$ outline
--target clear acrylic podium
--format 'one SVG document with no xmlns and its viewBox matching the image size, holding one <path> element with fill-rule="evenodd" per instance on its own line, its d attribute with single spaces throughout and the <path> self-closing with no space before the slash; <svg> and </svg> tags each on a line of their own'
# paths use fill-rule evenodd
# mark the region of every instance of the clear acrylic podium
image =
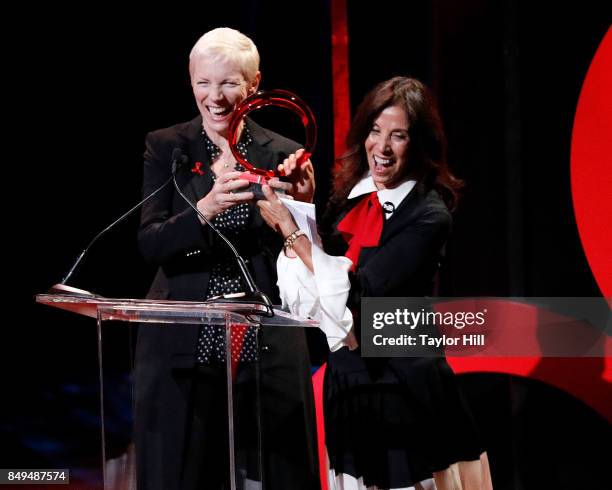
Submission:
<svg viewBox="0 0 612 490">
<path fill-rule="evenodd" d="M 97 319 L 97 336 L 100 404 L 101 446 L 101 460 L 103 484 L 105 489 L 136 490 L 136 469 L 133 443 L 128 446 L 125 453 L 119 458 L 110 458 L 107 452 L 107 433 L 105 421 L 105 377 L 103 347 L 104 332 L 115 322 L 137 322 L 140 328 L 147 328 L 147 324 L 177 328 L 186 325 L 217 325 L 225 327 L 225 370 L 227 385 L 228 452 L 230 489 L 235 490 L 264 488 L 261 456 L 262 452 L 261 437 L 257 441 L 256 468 L 253 472 L 252 456 L 249 465 L 251 469 L 248 475 L 244 468 L 239 466 L 236 458 L 237 416 L 235 402 L 236 352 L 232 353 L 232 332 L 235 327 L 255 329 L 256 333 L 262 328 L 318 327 L 318 322 L 299 318 L 275 308 L 273 317 L 265 317 L 266 307 L 256 304 L 217 301 L 213 302 L 170 301 L 106 298 L 63 285 L 60 294 L 40 294 L 36 296 L 36 302 Z M 261 417 L 258 384 L 255 397 L 251 404 L 255 414 L 253 418 L 258 427 L 253 431 L 261 435 Z M 258 372 L 259 363 L 255 362 L 252 367 Z M 256 351 L 260 348 L 257 342 Z"/>
</svg>

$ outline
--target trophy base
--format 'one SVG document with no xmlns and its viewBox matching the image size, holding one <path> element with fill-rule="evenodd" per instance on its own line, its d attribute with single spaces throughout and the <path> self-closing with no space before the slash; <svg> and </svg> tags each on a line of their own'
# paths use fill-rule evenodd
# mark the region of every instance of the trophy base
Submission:
<svg viewBox="0 0 612 490">
<path fill-rule="evenodd" d="M 252 173 L 248 171 L 244 171 L 240 178 L 248 181 L 251 183 L 249 187 L 244 190 L 247 192 L 253 192 L 255 200 L 260 200 L 265 199 L 262 189 L 262 185 L 269 185 L 270 177 L 262 175 Z M 277 191 L 275 188 L 275 192 Z"/>
</svg>

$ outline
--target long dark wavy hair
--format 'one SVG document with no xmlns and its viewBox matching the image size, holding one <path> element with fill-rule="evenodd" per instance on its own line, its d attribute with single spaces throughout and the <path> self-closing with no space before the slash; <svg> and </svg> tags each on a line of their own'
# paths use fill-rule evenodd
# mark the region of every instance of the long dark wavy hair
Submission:
<svg viewBox="0 0 612 490">
<path fill-rule="evenodd" d="M 395 77 L 379 84 L 370 91 L 358 108 L 346 140 L 348 150 L 338 160 L 337 169 L 334 173 L 333 190 L 329 205 L 330 209 L 337 209 L 343 205 L 350 191 L 368 170 L 368 165 L 364 145 L 376 119 L 385 108 L 396 105 L 403 107 L 406 112 L 409 124 L 409 142 L 407 164 L 408 176 L 424 184 L 427 189 L 435 189 L 441 196 L 448 208 L 452 211 L 456 208 L 460 190 L 464 184 L 451 173 L 446 160 L 446 139 L 435 99 L 423 83 L 413 78 L 403 77 Z"/>
</svg>

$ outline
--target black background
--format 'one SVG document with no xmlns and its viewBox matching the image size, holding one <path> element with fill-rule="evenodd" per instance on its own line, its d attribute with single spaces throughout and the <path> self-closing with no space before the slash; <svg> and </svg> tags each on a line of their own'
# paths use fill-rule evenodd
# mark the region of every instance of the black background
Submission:
<svg viewBox="0 0 612 490">
<path fill-rule="evenodd" d="M 57 6 L 21 14 L 19 36 L 7 43 L 10 52 L 17 54 L 9 82 L 26 91 L 6 90 L 5 106 L 18 107 L 6 133 L 5 196 L 18 194 L 6 203 L 5 236 L 8 291 L 5 307 L 19 314 L 4 320 L 2 385 L 4 391 L 0 463 L 2 467 L 84 462 L 94 450 L 96 429 L 90 388 L 96 379 L 95 328 L 92 321 L 35 304 L 32 296 L 59 281 L 92 236 L 139 200 L 144 136 L 148 131 L 193 118 L 197 113 L 188 82 L 187 58 L 192 45 L 203 32 L 222 25 L 238 28 L 254 39 L 261 53 L 262 87 L 292 89 L 312 107 L 319 124 L 319 143 L 313 159 L 318 177 L 317 205 L 325 206 L 333 157 L 332 96 L 329 1 L 306 2 L 246 1 L 206 6 L 149 7 L 137 16 L 102 4 L 62 11 Z M 572 123 L 581 85 L 591 60 L 612 19 L 610 8 L 598 1 L 543 2 L 474 0 L 417 2 L 380 1 L 369 2 L 348 1 L 351 102 L 353 108 L 372 85 L 393 75 L 413 75 L 426 81 L 438 95 L 448 136 L 450 165 L 467 184 L 441 281 L 442 296 L 596 296 L 600 294 L 582 251 L 573 216 L 569 164 Z M 609 425 L 583 403 L 539 382 L 500 375 L 468 375 L 461 377 L 487 440 L 496 488 L 607 488 L 606 463 L 609 459 Z M 132 217 L 96 244 L 70 284 L 111 297 L 143 297 L 153 272 L 140 258 L 136 244 L 137 217 Z M 117 394 L 117 414 L 125 401 Z"/>
</svg>

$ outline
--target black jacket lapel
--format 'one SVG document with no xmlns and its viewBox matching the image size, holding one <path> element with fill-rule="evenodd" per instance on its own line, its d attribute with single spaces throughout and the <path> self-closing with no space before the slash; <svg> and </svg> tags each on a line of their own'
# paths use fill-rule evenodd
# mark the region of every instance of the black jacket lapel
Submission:
<svg viewBox="0 0 612 490">
<path fill-rule="evenodd" d="M 402 201 L 389 219 L 385 221 L 381 238 L 381 243 L 382 243 L 399 231 L 401 231 L 413 218 L 415 210 L 418 210 L 423 201 L 425 194 L 425 190 L 422 183 L 418 182 L 415 186 Z M 409 212 L 404 212 L 407 208 L 413 210 Z"/>
<path fill-rule="evenodd" d="M 191 121 L 181 136 L 185 143 L 184 153 L 189 157 L 188 168 L 184 169 L 182 173 L 185 180 L 181 180 L 182 188 L 183 192 L 195 203 L 210 191 L 213 185 L 209 157 L 204 145 L 204 140 L 201 133 L 202 129 L 202 118 L 199 116 Z M 197 162 L 201 163 L 200 169 L 205 173 L 201 176 L 196 172 L 192 172 Z"/>
</svg>

